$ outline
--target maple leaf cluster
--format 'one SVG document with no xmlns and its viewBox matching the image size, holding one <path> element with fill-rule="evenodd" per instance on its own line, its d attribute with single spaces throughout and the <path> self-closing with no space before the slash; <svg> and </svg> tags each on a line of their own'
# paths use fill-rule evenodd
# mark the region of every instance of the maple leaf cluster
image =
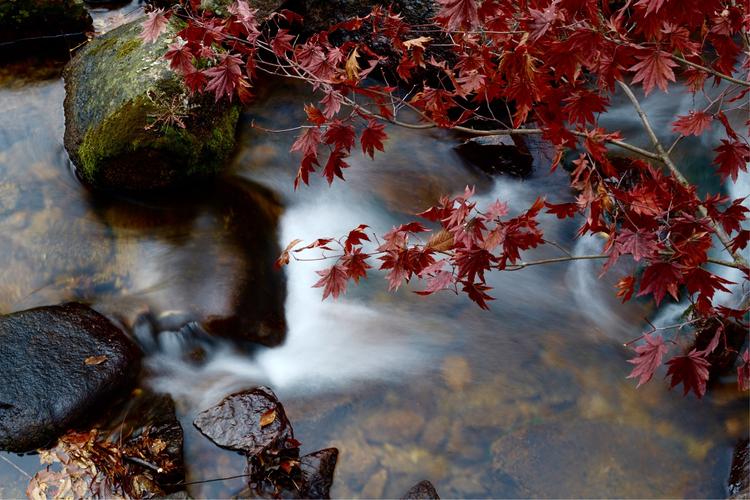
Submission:
<svg viewBox="0 0 750 500">
<path fill-rule="evenodd" d="M 738 112 L 747 128 L 750 61 L 746 47 L 750 18 L 747 2 L 723 0 L 637 0 L 622 2 L 587 0 L 438 0 L 434 24 L 411 26 L 393 9 L 377 6 L 370 12 L 306 37 L 300 36 L 301 17 L 286 9 L 261 20 L 245 0 L 236 0 L 225 17 L 201 8 L 199 0 L 183 0 L 172 12 L 153 11 L 144 23 L 143 40 L 155 41 L 177 17 L 176 37 L 165 56 L 191 92 L 210 92 L 218 99 L 251 99 L 251 88 L 261 73 L 306 81 L 319 99 L 305 106 L 306 118 L 291 149 L 301 156 L 294 188 L 307 183 L 317 170 L 330 183 L 344 176 L 348 158 L 358 150 L 372 158 L 387 145 L 386 123 L 415 128 L 442 127 L 481 135 L 537 132 L 557 151 L 553 170 L 570 150 L 576 159 L 568 163 L 575 202 L 550 205 L 541 198 L 518 216 L 507 218 L 508 208 L 500 200 L 481 210 L 472 199 L 473 190 L 443 200 L 420 215 L 424 221 L 400 225 L 376 240 L 363 224 L 341 239 L 323 238 L 300 248 L 296 239 L 278 259 L 281 266 L 301 251 L 321 251 L 336 262 L 318 275 L 324 298 L 341 296 L 351 279 L 356 283 L 375 267 L 384 272 L 391 291 L 414 279 L 423 282 L 422 296 L 446 290 L 465 294 L 483 309 L 494 298 L 485 278 L 487 272 L 519 269 L 538 262 L 524 262 L 522 252 L 546 244 L 537 219 L 541 214 L 581 220 L 578 235 L 595 234 L 607 237 L 601 253 L 604 274 L 621 261 L 632 262 L 635 270 L 618 281 L 616 294 L 623 300 L 648 296 L 658 305 L 668 299 L 689 301 L 686 325 L 711 324 L 717 333 L 710 349 L 681 348 L 676 340 L 682 329 L 650 331 L 640 338 L 631 375 L 640 385 L 650 380 L 671 350 L 673 357 L 666 362 L 668 378 L 701 397 L 705 392 L 714 350 L 730 351 L 725 332 L 730 323 L 747 327 L 748 297 L 732 308 L 715 298 L 749 283 L 750 272 L 743 254 L 750 240 L 744 201 L 712 193 L 701 197 L 669 158 L 670 149 L 661 146 L 629 86 L 641 87 L 645 94 L 682 87 L 694 94 L 693 109 L 671 121 L 676 143 L 686 137 L 718 132 L 713 165 L 721 180 L 735 182 L 750 160 L 747 134 L 735 130 Z M 598 122 L 618 87 L 631 97 L 646 130 L 656 143 L 652 151 L 631 146 L 619 131 L 603 129 Z M 381 54 L 360 36 L 334 36 L 338 33 L 376 33 L 389 51 Z M 738 268 L 742 283 L 733 283 L 715 273 L 711 264 Z M 748 351 L 743 352 L 737 373 L 739 388 L 748 388 Z M 420 123 L 404 122 L 397 115 L 405 107 L 417 114 Z M 710 251 L 718 239 L 726 251 L 723 259 L 711 258 Z M 626 148 L 635 158 L 613 158 L 611 147 Z M 364 246 L 379 241 L 375 249 Z"/>
</svg>

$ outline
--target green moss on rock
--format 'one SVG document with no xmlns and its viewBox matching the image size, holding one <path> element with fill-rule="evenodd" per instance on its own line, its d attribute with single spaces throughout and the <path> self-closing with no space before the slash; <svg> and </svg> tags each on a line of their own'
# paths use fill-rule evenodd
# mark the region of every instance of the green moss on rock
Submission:
<svg viewBox="0 0 750 500">
<path fill-rule="evenodd" d="M 139 37 L 141 20 L 119 28 L 92 42 L 72 60 L 65 72 L 66 91 L 65 108 L 66 124 L 65 145 L 82 178 L 91 185 L 130 190 L 162 188 L 191 177 L 215 174 L 222 168 L 234 145 L 239 108 L 224 101 L 217 103 L 209 96 L 190 97 L 178 76 L 173 73 L 162 56 L 172 40 L 174 29 L 152 44 L 142 43 Z M 172 117 L 177 117 L 185 126 L 181 126 Z"/>
</svg>

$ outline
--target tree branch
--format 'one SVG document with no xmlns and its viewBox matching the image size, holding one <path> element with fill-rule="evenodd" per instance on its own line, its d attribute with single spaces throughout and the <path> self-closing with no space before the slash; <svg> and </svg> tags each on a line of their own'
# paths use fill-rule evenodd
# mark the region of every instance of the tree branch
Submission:
<svg viewBox="0 0 750 500">
<path fill-rule="evenodd" d="M 690 61 L 674 54 L 672 57 L 676 60 L 686 65 L 705 72 L 712 74 L 717 77 L 728 81 L 734 83 L 748 87 L 750 87 L 750 81 L 748 81 L 737 79 L 729 75 L 724 74 L 712 69 Z"/>
<path fill-rule="evenodd" d="M 662 161 L 678 181 L 685 187 L 689 187 L 690 183 L 684 176 L 673 162 L 659 141 L 649 121 L 638 100 L 628 85 L 617 79 L 617 83 L 624 92 L 631 102 L 636 110 L 646 131 L 650 138 Z M 737 264 L 743 267 L 748 267 L 747 261 L 738 253 L 732 251 L 729 237 L 721 227 L 712 219 L 708 215 L 706 208 L 700 204 L 698 211 L 704 217 L 708 217 L 715 232 L 718 238 Z"/>
<path fill-rule="evenodd" d="M 510 271 L 514 271 L 533 266 L 538 265 L 557 263 L 580 260 L 597 260 L 609 258 L 609 255 L 599 254 L 593 255 L 573 255 L 562 257 L 537 260 L 536 261 L 522 262 L 518 264 L 508 266 L 502 270 Z"/>
</svg>

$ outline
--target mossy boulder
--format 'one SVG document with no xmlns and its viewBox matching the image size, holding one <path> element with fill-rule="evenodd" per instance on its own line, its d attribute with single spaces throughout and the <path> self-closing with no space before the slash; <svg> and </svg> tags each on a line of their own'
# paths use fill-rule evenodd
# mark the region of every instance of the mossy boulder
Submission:
<svg viewBox="0 0 750 500">
<path fill-rule="evenodd" d="M 164 188 L 188 179 L 212 175 L 223 167 L 234 146 L 239 107 L 223 99 L 216 103 L 212 95 L 190 96 L 178 75 L 171 71 L 163 55 L 174 38 L 174 31 L 170 30 L 153 43 L 142 43 L 140 36 L 142 19 L 122 26 L 93 41 L 78 53 L 66 68 L 64 74 L 66 91 L 65 104 L 65 146 L 82 179 L 93 186 L 132 191 Z"/>
<path fill-rule="evenodd" d="M 85 33 L 92 30 L 92 20 L 81 0 L 1 0 L 0 5 L 0 43 L 6 44 L 5 52 L 17 50 L 14 45 L 6 42 L 18 42 L 42 38 L 49 44 L 64 46 L 74 38 L 80 39 L 85 38 Z"/>
</svg>

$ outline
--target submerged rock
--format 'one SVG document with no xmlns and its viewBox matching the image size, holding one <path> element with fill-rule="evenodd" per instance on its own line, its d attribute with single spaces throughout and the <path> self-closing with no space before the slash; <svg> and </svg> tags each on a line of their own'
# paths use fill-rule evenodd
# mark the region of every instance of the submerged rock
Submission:
<svg viewBox="0 0 750 500">
<path fill-rule="evenodd" d="M 730 498 L 735 499 L 746 498 L 750 498 L 750 455 L 749 444 L 750 440 L 744 439 L 738 442 L 735 448 L 728 483 L 728 490 Z"/>
<path fill-rule="evenodd" d="M 0 55 L 7 56 L 14 52 L 18 52 L 18 46 L 21 42 L 25 45 L 33 43 L 34 47 L 41 46 L 48 48 L 59 48 L 67 50 L 78 41 L 86 39 L 86 32 L 92 31 L 92 20 L 81 0 L 6 0 L 0 3 L 0 45 L 9 42 L 17 42 L 0 46 Z"/>
<path fill-rule="evenodd" d="M 522 138 L 503 135 L 490 136 L 473 138 L 456 147 L 457 152 L 467 161 L 490 175 L 507 174 L 519 177 L 526 177 L 531 173 L 533 166 L 533 157 L 528 150 Z"/>
<path fill-rule="evenodd" d="M 92 409 L 101 407 L 106 400 L 130 385 L 138 374 L 140 351 L 123 332 L 102 315 L 82 304 L 72 303 L 66 305 L 45 307 L 23 311 L 0 317 L 0 449 L 22 452 L 45 446 L 71 427 L 92 417 Z"/>
<path fill-rule="evenodd" d="M 406 500 L 417 499 L 428 499 L 439 500 L 440 498 L 435 488 L 431 482 L 426 480 L 423 480 L 416 484 L 411 488 L 408 491 L 402 498 Z"/>
<path fill-rule="evenodd" d="M 222 100 L 216 103 L 212 95 L 190 96 L 178 75 L 171 71 L 163 56 L 174 37 L 173 31 L 168 31 L 154 43 L 146 44 L 140 38 L 142 19 L 120 27 L 95 40 L 79 52 L 65 70 L 65 146 L 82 179 L 95 186 L 128 190 L 145 190 L 162 188 L 190 178 L 212 175 L 222 168 L 234 145 L 239 107 Z"/>
<path fill-rule="evenodd" d="M 200 413 L 194 421 L 194 425 L 207 437 L 219 446 L 253 456 L 270 449 L 283 449 L 287 447 L 287 441 L 294 438 L 292 427 L 285 414 L 283 406 L 270 389 L 263 387 L 232 394 L 228 396 L 215 406 Z"/>
</svg>

